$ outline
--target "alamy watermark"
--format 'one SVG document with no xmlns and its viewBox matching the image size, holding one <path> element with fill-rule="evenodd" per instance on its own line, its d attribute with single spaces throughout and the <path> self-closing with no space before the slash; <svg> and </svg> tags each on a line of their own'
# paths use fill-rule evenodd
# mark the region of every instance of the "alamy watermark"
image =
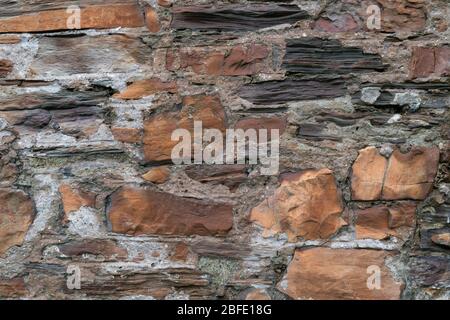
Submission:
<svg viewBox="0 0 450 320">
<path fill-rule="evenodd" d="M 171 137 L 172 141 L 177 141 L 178 143 L 172 150 L 171 156 L 173 163 L 178 165 L 185 164 L 240 164 L 261 165 L 260 171 L 262 175 L 277 175 L 279 171 L 279 129 L 273 129 L 269 130 L 265 129 L 248 129 L 244 131 L 243 129 L 227 129 L 224 138 L 224 133 L 218 129 L 207 129 L 203 130 L 203 125 L 201 121 L 195 121 L 194 126 L 193 135 L 188 129 L 178 129 L 174 130 Z"/>
</svg>

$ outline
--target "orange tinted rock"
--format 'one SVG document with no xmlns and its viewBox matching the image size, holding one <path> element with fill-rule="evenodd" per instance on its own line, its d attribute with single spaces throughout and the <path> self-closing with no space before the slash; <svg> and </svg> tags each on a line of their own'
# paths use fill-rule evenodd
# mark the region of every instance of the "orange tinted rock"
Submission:
<svg viewBox="0 0 450 320">
<path fill-rule="evenodd" d="M 225 113 L 219 98 L 216 96 L 196 95 L 198 96 L 188 96 L 183 99 L 183 106 L 181 111 L 165 112 L 151 116 L 144 124 L 144 147 L 145 159 L 150 162 L 153 161 L 162 161 L 171 160 L 172 149 L 180 142 L 171 140 L 171 136 L 174 130 L 179 129 L 184 129 L 189 130 L 193 136 L 194 121 L 202 121 L 203 129 L 217 129 L 224 132 L 226 127 L 226 118 Z"/>
<path fill-rule="evenodd" d="M 20 37 L 16 36 L 4 36 L 0 37 L 0 44 L 16 44 L 21 42 L 21 41 Z"/>
<path fill-rule="evenodd" d="M 265 46 L 256 44 L 252 44 L 247 46 L 237 46 L 230 49 L 224 48 L 219 51 L 210 51 L 202 49 L 182 49 L 178 51 L 169 51 L 167 58 L 167 68 L 172 71 L 179 69 L 184 69 L 191 68 L 195 73 L 220 76 L 240 76 L 256 74 L 263 68 L 263 61 L 269 54 L 269 49 Z"/>
<path fill-rule="evenodd" d="M 5 76 L 11 72 L 13 68 L 13 65 L 11 61 L 9 60 L 4 59 L 0 59 L 0 77 L 4 77 Z"/>
<path fill-rule="evenodd" d="M 153 168 L 141 177 L 145 180 L 153 183 L 160 184 L 165 183 L 169 178 L 170 174 L 170 170 L 167 166 L 163 166 L 161 167 Z"/>
<path fill-rule="evenodd" d="M 439 47 L 432 48 L 418 47 L 413 48 L 411 63 L 410 67 L 411 73 L 411 79 L 433 76 L 437 77 L 450 75 L 450 48 L 445 47 L 437 48 Z"/>
<path fill-rule="evenodd" d="M 27 289 L 23 278 L 16 278 L 12 279 L 0 279 L 0 297 L 5 298 L 13 298 L 24 297 L 28 294 L 28 290 Z"/>
<path fill-rule="evenodd" d="M 157 3 L 158 1 L 158 5 L 165 7 L 170 7 L 172 4 L 172 0 L 158 0 Z"/>
<path fill-rule="evenodd" d="M 278 289 L 295 299 L 340 300 L 394 300 L 400 298 L 401 290 L 401 284 L 395 281 L 389 270 L 385 265 L 385 259 L 390 255 L 384 251 L 356 249 L 344 249 L 314 248 L 303 250 L 297 250 L 282 281 L 278 285 Z M 380 269 L 380 289 L 368 289 L 369 277 L 374 273 L 367 268 L 374 265 Z"/>
<path fill-rule="evenodd" d="M 376 147 L 368 147 L 367 148 L 360 150 L 358 157 L 352 167 L 352 177 L 351 181 L 352 197 L 353 200 L 375 200 L 380 198 L 382 190 L 384 176 L 387 165 L 387 159 L 380 155 Z"/>
<path fill-rule="evenodd" d="M 383 31 L 392 32 L 396 32 L 400 31 L 405 32 L 414 32 L 422 30 L 425 28 L 427 16 L 425 6 L 425 0 L 376 0 L 382 6 L 381 19 L 381 27 Z"/>
<path fill-rule="evenodd" d="M 431 239 L 434 244 L 435 242 L 435 244 L 449 248 L 450 248 L 450 233 L 439 233 L 441 234 L 436 234 L 432 235 Z"/>
<path fill-rule="evenodd" d="M 264 235 L 271 235 L 277 233 L 283 232 L 287 233 L 290 241 L 296 241 L 297 237 L 301 237 L 309 240 L 316 239 L 326 239 L 336 233 L 345 222 L 340 216 L 343 210 L 340 194 L 337 188 L 332 172 L 326 168 L 319 170 L 310 170 L 294 174 L 286 175 L 282 181 L 280 186 L 275 193 L 252 210 L 250 214 L 250 220 L 262 226 L 266 229 Z"/>
<path fill-rule="evenodd" d="M 81 29 L 103 29 L 121 27 L 140 27 L 144 26 L 144 17 L 139 7 L 135 4 L 114 4 L 110 5 L 94 5 L 81 8 L 80 25 Z M 12 32 L 38 32 L 64 30 L 73 28 L 68 22 L 74 13 L 63 9 L 55 10 L 43 11 L 17 16 L 0 18 L 0 33 Z"/>
<path fill-rule="evenodd" d="M 402 239 L 406 239 L 409 235 L 415 222 L 415 204 L 411 203 L 402 203 L 390 207 L 382 206 L 378 206 L 366 209 L 355 211 L 356 220 L 355 223 L 356 239 L 369 239 L 382 240 L 390 237 L 391 236 Z"/>
<path fill-rule="evenodd" d="M 158 15 L 156 11 L 152 8 L 150 7 L 146 7 L 145 12 L 145 17 L 147 28 L 152 32 L 156 33 L 160 31 L 161 27 L 159 21 Z"/>
<path fill-rule="evenodd" d="M 270 296 L 265 290 L 261 289 L 254 289 L 247 294 L 245 300 L 253 300 L 260 301 L 267 300 L 271 300 L 271 298 Z"/>
<path fill-rule="evenodd" d="M 108 211 L 108 216 L 111 223 L 112 232 L 136 236 L 141 235 L 159 234 L 160 235 L 195 235 L 214 236 L 225 235 L 232 228 L 233 218 L 232 207 L 226 204 L 213 203 L 210 201 L 206 201 L 180 197 L 171 194 L 158 192 L 139 188 L 126 186 L 113 193 L 110 198 L 110 205 Z"/>
<path fill-rule="evenodd" d="M 134 82 L 130 85 L 123 91 L 119 94 L 115 94 L 114 98 L 126 100 L 131 100 L 140 99 L 146 96 L 152 95 L 156 93 L 162 92 L 177 93 L 177 87 L 176 82 L 164 82 L 159 79 L 153 78 L 151 79 L 139 80 Z"/>
<path fill-rule="evenodd" d="M 64 220 L 67 222 L 68 216 L 71 212 L 78 211 L 82 206 L 90 207 L 94 207 L 96 200 L 96 195 L 91 193 L 85 192 L 79 190 L 73 189 L 70 185 L 62 184 L 59 188 L 59 192 L 60 192 L 64 210 L 65 216 Z"/>
<path fill-rule="evenodd" d="M 23 243 L 26 233 L 34 219 L 35 215 L 35 211 L 33 202 L 27 194 L 21 191 L 10 189 L 0 189 L 0 256 L 4 254 L 9 248 Z"/>
<path fill-rule="evenodd" d="M 390 158 L 382 193 L 382 198 L 386 200 L 410 199 L 417 200 L 424 200 L 432 188 L 434 179 L 437 173 L 439 161 L 439 149 L 436 147 L 429 148 L 423 147 L 416 147 L 409 152 L 403 153 L 398 149 L 394 151 Z"/>
<path fill-rule="evenodd" d="M 111 131 L 115 139 L 118 141 L 126 143 L 138 143 L 142 141 L 142 133 L 140 129 L 133 128 L 113 127 Z"/>
</svg>

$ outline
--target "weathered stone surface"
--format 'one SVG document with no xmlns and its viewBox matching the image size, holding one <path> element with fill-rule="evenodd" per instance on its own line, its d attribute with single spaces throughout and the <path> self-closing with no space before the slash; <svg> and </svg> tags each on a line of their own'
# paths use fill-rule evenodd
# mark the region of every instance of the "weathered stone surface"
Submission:
<svg viewBox="0 0 450 320">
<path fill-rule="evenodd" d="M 170 176 L 170 171 L 169 167 L 165 166 L 161 166 L 161 167 L 152 168 L 146 173 L 142 176 L 144 180 L 154 183 L 159 184 L 165 183 L 169 178 Z"/>
<path fill-rule="evenodd" d="M 35 215 L 35 211 L 33 202 L 27 194 L 21 191 L 10 189 L 0 189 L 0 256 L 4 254 L 7 250 L 13 246 L 20 245 L 23 243 L 26 233 L 34 219 Z"/>
<path fill-rule="evenodd" d="M 377 148 L 373 147 L 368 147 L 361 150 L 360 149 L 358 157 L 352 167 L 352 178 L 351 182 L 352 192 L 352 200 L 375 200 L 380 198 L 383 186 L 385 172 L 387 167 L 388 161 L 386 158 L 379 154 Z"/>
<path fill-rule="evenodd" d="M 380 155 L 377 149 L 373 147 L 369 147 L 360 151 L 360 153 L 353 166 L 352 181 L 352 198 L 355 200 L 396 200 L 407 199 L 420 200 L 425 198 L 429 193 L 431 189 L 437 172 L 437 168 L 439 161 L 439 149 L 435 147 L 415 147 L 406 153 L 402 153 L 398 148 L 394 151 L 388 160 Z"/>
<path fill-rule="evenodd" d="M 245 300 L 252 300 L 259 301 L 268 300 L 272 300 L 270 296 L 266 291 L 267 290 L 259 289 L 253 289 L 246 295 Z"/>
<path fill-rule="evenodd" d="M 175 93 L 177 92 L 177 85 L 175 81 L 165 82 L 159 79 L 153 78 L 149 79 L 139 80 L 134 82 L 128 86 L 125 90 L 120 93 L 114 95 L 114 98 L 126 100 L 133 100 L 138 99 L 158 93 L 162 92 Z"/>
<path fill-rule="evenodd" d="M 97 256 L 101 256 L 107 259 L 111 259 L 116 258 L 123 259 L 127 257 L 127 250 L 119 246 L 114 240 L 90 239 L 85 240 L 73 241 L 62 244 L 58 246 L 59 251 L 64 255 L 70 257 L 80 257 L 83 255 L 88 254 Z"/>
<path fill-rule="evenodd" d="M 441 233 L 437 234 L 433 234 L 431 238 L 434 243 L 441 246 L 445 247 L 450 248 L 450 233 Z"/>
<path fill-rule="evenodd" d="M 148 63 L 151 50 L 136 38 L 116 34 L 107 36 L 102 35 L 98 36 L 66 37 L 45 37 L 39 40 L 39 49 L 35 59 L 31 65 L 30 72 L 34 77 L 49 77 L 68 76 L 76 74 L 95 74 L 111 72 L 114 73 L 122 73 L 131 71 Z"/>
<path fill-rule="evenodd" d="M 200 74 L 230 76 L 243 76 L 256 74 L 264 68 L 263 60 L 269 56 L 269 50 L 266 46 L 258 44 L 251 44 L 246 46 L 238 46 L 231 48 L 221 48 L 213 50 L 192 48 L 182 48 L 178 50 L 172 50 L 168 52 L 166 63 L 168 70 L 175 71 L 180 69 L 185 70 L 189 68 L 195 73 Z"/>
<path fill-rule="evenodd" d="M 413 79 L 417 78 L 421 78 L 433 76 L 435 77 L 446 76 L 450 75 L 450 48 L 446 47 L 415 47 L 412 51 L 412 57 L 410 65 L 410 69 L 411 71 L 410 75 Z"/>
<path fill-rule="evenodd" d="M 140 27 L 144 26 L 144 17 L 139 7 L 135 4 L 115 4 L 111 5 L 98 6 L 94 5 L 80 8 L 80 29 L 103 29 L 121 27 Z M 74 25 L 74 19 L 71 19 L 75 11 L 68 11 L 65 7 L 64 9 L 48 10 L 16 16 L 6 17 L 0 17 L 0 33 L 38 32 L 77 29 L 78 27 Z"/>
<path fill-rule="evenodd" d="M 330 99 L 346 95 L 346 89 L 343 81 L 340 79 L 316 80 L 287 79 L 283 81 L 269 81 L 245 85 L 239 90 L 238 94 L 240 97 L 249 101 L 256 105 L 262 105 L 281 104 L 296 101 L 320 99 Z"/>
<path fill-rule="evenodd" d="M 287 119 L 279 117 L 261 117 L 257 118 L 247 117 L 249 118 L 244 118 L 238 121 L 235 126 L 235 129 L 241 129 L 245 131 L 249 129 L 255 129 L 259 134 L 259 130 L 267 130 L 268 134 L 268 139 L 269 141 L 271 136 L 270 134 L 271 130 L 279 130 L 280 137 L 285 131 L 287 126 Z"/>
<path fill-rule="evenodd" d="M 160 31 L 161 29 L 160 23 L 159 22 L 159 18 L 157 12 L 151 7 L 149 6 L 145 8 L 145 19 L 147 27 L 151 32 L 156 33 Z"/>
<path fill-rule="evenodd" d="M 171 27 L 175 29 L 215 30 L 228 31 L 250 31 L 287 23 L 292 24 L 307 18 L 308 14 L 297 6 L 282 4 L 278 5 L 274 4 L 253 4 L 251 5 L 225 5 L 213 7 L 209 6 L 176 7 L 172 9 L 173 15 L 173 19 Z"/>
<path fill-rule="evenodd" d="M 326 17 L 319 18 L 314 24 L 313 28 L 318 31 L 335 33 L 336 32 L 355 32 L 359 30 L 359 26 L 353 17 L 349 14 L 344 14 L 342 15 L 334 15 L 328 18 Z"/>
<path fill-rule="evenodd" d="M 182 242 L 178 242 L 174 247 L 173 250 L 170 255 L 170 259 L 173 261 L 183 262 L 187 261 L 189 255 L 190 249 L 189 251 L 189 246 Z"/>
<path fill-rule="evenodd" d="M 108 216 L 113 232 L 136 236 L 148 234 L 171 235 L 213 235 L 217 236 L 224 235 L 232 228 L 233 222 L 233 214 L 231 205 L 214 203 L 207 201 L 178 197 L 171 194 L 127 186 L 121 188 L 111 195 Z"/>
<path fill-rule="evenodd" d="M 185 169 L 187 176 L 202 183 L 217 184 L 222 184 L 228 187 L 233 191 L 242 183 L 246 180 L 248 176 L 245 165 L 196 165 L 194 166 L 190 166 Z"/>
<path fill-rule="evenodd" d="M 425 199 L 433 187 L 433 182 L 437 172 L 439 160 L 439 149 L 436 147 L 427 148 L 423 147 L 417 147 L 406 153 L 402 153 L 399 149 L 395 150 L 390 158 L 384 182 L 382 198 L 387 200 L 406 199 L 411 199 L 418 200 Z"/>
<path fill-rule="evenodd" d="M 27 289 L 23 278 L 14 278 L 12 279 L 0 279 L 0 297 L 5 298 L 11 299 L 12 298 L 24 297 L 28 294 L 28 290 Z"/>
<path fill-rule="evenodd" d="M 287 40 L 286 54 L 284 58 L 283 66 L 289 74 L 306 74 L 310 75 L 319 74 L 323 75 L 357 73 L 366 72 L 383 71 L 387 67 L 383 64 L 380 55 L 365 53 L 361 48 L 355 47 L 346 47 L 336 40 L 324 40 L 320 38 L 302 38 L 298 39 L 291 39 Z"/>
<path fill-rule="evenodd" d="M 356 239 L 369 239 L 382 240 L 393 236 L 405 240 L 410 234 L 415 223 L 415 215 L 416 205 L 413 203 L 402 203 L 390 207 L 384 206 L 377 206 L 370 208 L 356 211 L 355 214 L 356 218 L 355 225 Z"/>
<path fill-rule="evenodd" d="M 397 0 L 393 1 L 389 0 L 376 0 L 382 6 L 381 23 L 381 27 L 383 31 L 392 32 L 414 32 L 422 30 L 425 28 L 427 15 L 425 7 L 426 3 L 424 0 Z"/>
<path fill-rule="evenodd" d="M 401 283 L 395 281 L 385 263 L 390 254 L 383 251 L 358 249 L 345 249 L 313 248 L 302 250 L 296 250 L 294 257 L 289 266 L 286 274 L 278 288 L 291 297 L 295 299 L 340 300 L 346 299 L 359 300 L 393 300 L 400 299 L 401 289 Z M 368 288 L 368 279 L 373 272 L 368 272 L 370 266 L 375 266 L 381 269 L 381 288 L 372 290 Z"/>
<path fill-rule="evenodd" d="M 163 112 L 159 114 L 153 115 L 144 122 L 144 137 L 143 141 L 144 145 L 145 160 L 149 162 L 171 160 L 171 155 L 173 147 L 177 145 L 179 141 L 172 141 L 171 136 L 174 130 L 179 129 L 184 129 L 188 130 L 193 134 L 194 121 L 202 121 L 203 129 L 217 129 L 224 132 L 226 125 L 226 116 L 219 98 L 215 96 L 196 95 L 198 96 L 188 96 L 183 99 L 183 106 L 180 112 Z"/>
<path fill-rule="evenodd" d="M 142 130 L 140 129 L 133 128 L 113 127 L 111 131 L 114 137 L 117 141 L 120 141 L 126 143 L 140 143 L 142 140 Z"/>
<path fill-rule="evenodd" d="M 59 192 L 60 192 L 64 210 L 65 216 L 64 220 L 68 222 L 68 218 L 71 212 L 78 211 L 82 207 L 95 207 L 96 198 L 95 194 L 89 192 L 85 192 L 81 190 L 74 189 L 74 188 L 67 184 L 62 184 L 59 188 Z"/>
<path fill-rule="evenodd" d="M 11 72 L 13 68 L 13 64 L 10 60 L 4 59 L 0 59 L 0 77 L 3 77 L 7 75 Z"/>
<path fill-rule="evenodd" d="M 286 232 L 290 241 L 294 241 L 299 237 L 307 239 L 327 239 L 337 232 L 345 223 L 340 216 L 343 210 L 341 197 L 336 185 L 335 180 L 331 171 L 327 169 L 311 170 L 292 174 L 288 174 L 283 177 L 280 187 L 275 192 L 275 193 L 250 212 L 250 220 L 255 222 L 265 228 L 265 235 L 270 235 L 282 232 Z"/>
</svg>

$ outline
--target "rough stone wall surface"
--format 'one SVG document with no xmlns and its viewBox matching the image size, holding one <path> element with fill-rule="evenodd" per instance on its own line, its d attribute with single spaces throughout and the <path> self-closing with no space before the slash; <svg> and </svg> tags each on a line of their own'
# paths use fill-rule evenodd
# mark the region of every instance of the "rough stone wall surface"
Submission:
<svg viewBox="0 0 450 320">
<path fill-rule="evenodd" d="M 449 0 L 321 0 L 265 1 L 235 0 L 108 0 L 94 1 L 0 0 L 0 298 L 38 299 L 450 299 L 450 31 L 449 26 L 450 4 Z M 204 128 L 255 128 L 280 129 L 280 175 L 261 175 L 260 165 L 174 165 L 171 160 L 171 132 L 177 128 L 192 129 L 194 119 L 203 121 Z M 380 8 L 380 28 L 370 28 L 370 8 Z M 80 25 L 74 29 L 69 22 L 74 11 L 66 10 L 73 5 L 80 7 Z M 78 271 L 81 286 L 69 286 Z"/>
</svg>

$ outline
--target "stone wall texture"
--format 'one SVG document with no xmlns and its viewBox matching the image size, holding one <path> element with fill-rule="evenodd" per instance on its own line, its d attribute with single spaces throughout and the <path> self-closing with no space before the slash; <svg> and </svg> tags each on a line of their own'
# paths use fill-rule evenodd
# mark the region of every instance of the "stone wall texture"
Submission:
<svg viewBox="0 0 450 320">
<path fill-rule="evenodd" d="M 0 0 L 0 299 L 450 299 L 450 2 L 446 0 L 265 0 L 63 0 Z M 179 127 L 192 131 L 195 120 L 203 121 L 203 128 L 280 129 L 280 172 L 271 176 L 261 174 L 261 164 L 210 165 L 206 164 L 176 165 L 171 161 L 172 132 Z M 380 8 L 380 28 L 370 28 L 371 10 Z M 72 22 L 72 5 L 79 6 L 80 24 L 74 28 Z M 68 285 L 78 271 L 81 277 L 79 288 Z"/>
</svg>

